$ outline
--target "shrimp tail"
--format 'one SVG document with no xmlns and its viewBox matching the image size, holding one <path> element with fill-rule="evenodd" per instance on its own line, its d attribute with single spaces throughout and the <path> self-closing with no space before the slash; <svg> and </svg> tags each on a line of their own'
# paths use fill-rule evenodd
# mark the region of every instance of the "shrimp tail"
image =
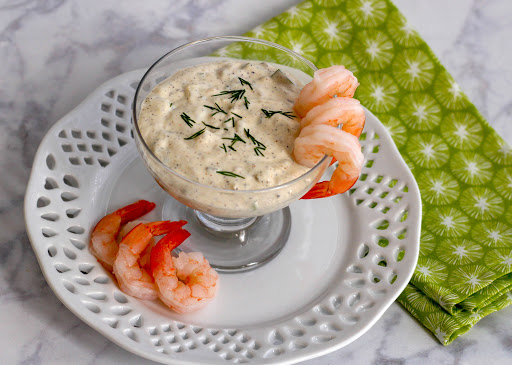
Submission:
<svg viewBox="0 0 512 365">
<path fill-rule="evenodd" d="M 333 174 L 333 176 L 329 182 L 329 193 L 336 194 L 341 194 L 349 190 L 357 181 L 359 177 L 359 174 L 355 176 L 347 178 L 340 178 L 338 174 Z"/>
<path fill-rule="evenodd" d="M 154 209 L 156 205 L 155 203 L 144 200 L 139 200 L 139 201 L 119 209 L 113 213 L 121 217 L 121 225 L 122 225 L 128 222 L 136 219 L 148 213 Z"/>
<path fill-rule="evenodd" d="M 180 228 L 168 234 L 161 240 L 163 244 L 167 245 L 169 251 L 170 250 L 171 251 L 178 247 L 182 243 L 191 235 L 187 230 Z"/>
<path fill-rule="evenodd" d="M 174 222 L 168 221 L 155 221 L 157 222 L 141 223 L 136 226 L 125 236 L 121 242 L 121 246 L 124 243 L 130 247 L 130 250 L 138 255 L 147 247 L 151 237 L 170 233 L 180 228 L 188 222 L 184 221 L 178 221 Z"/>
<path fill-rule="evenodd" d="M 350 189 L 358 180 L 358 176 L 351 179 L 348 179 L 342 182 L 334 184 L 330 181 L 326 181 L 320 182 L 314 185 L 313 188 L 308 191 L 301 199 L 313 199 L 324 198 L 343 193 Z M 331 190 L 330 188 L 336 184 L 336 190 Z"/>
<path fill-rule="evenodd" d="M 158 236 L 164 234 L 168 234 L 179 229 L 187 223 L 187 221 L 182 220 L 178 221 L 160 221 L 148 223 L 147 222 L 146 226 L 153 236 Z"/>
<path fill-rule="evenodd" d="M 157 270 L 162 270 L 167 271 L 171 269 L 171 268 L 166 267 L 165 263 L 171 262 L 171 251 L 177 247 L 187 239 L 191 234 L 187 231 L 183 229 L 179 228 L 169 233 L 156 244 L 153 248 L 151 252 L 150 261 L 151 273 L 155 272 Z"/>
<path fill-rule="evenodd" d="M 313 199 L 329 197 L 336 194 L 329 192 L 329 181 L 322 181 L 324 182 L 319 182 L 316 184 L 302 197 L 299 199 Z"/>
</svg>

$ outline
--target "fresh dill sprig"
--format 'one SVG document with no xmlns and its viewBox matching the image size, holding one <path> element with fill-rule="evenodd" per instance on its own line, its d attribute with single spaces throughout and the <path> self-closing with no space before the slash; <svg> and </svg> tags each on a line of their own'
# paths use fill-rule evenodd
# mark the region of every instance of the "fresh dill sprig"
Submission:
<svg viewBox="0 0 512 365">
<path fill-rule="evenodd" d="M 205 122 L 202 122 L 205 126 L 213 129 L 217 129 L 217 130 L 221 128 L 217 127 L 216 127 L 212 125 L 204 123 Z"/>
<path fill-rule="evenodd" d="M 224 143 L 223 142 L 222 146 L 218 146 L 226 152 L 224 153 L 227 153 L 227 149 Z"/>
<path fill-rule="evenodd" d="M 231 98 L 231 103 L 235 102 L 234 101 L 242 99 L 243 96 L 244 98 L 245 90 L 246 89 L 242 89 L 238 90 L 227 90 L 223 91 L 218 94 L 212 95 L 215 96 L 220 96 L 229 95 L 230 100 Z"/>
<path fill-rule="evenodd" d="M 259 147 L 255 147 L 254 150 L 257 156 L 264 156 L 264 154 L 260 151 L 265 150 L 265 148 Z"/>
<path fill-rule="evenodd" d="M 230 145 L 229 147 L 228 145 L 228 148 L 234 151 L 237 151 L 234 147 Z"/>
<path fill-rule="evenodd" d="M 242 86 L 244 85 L 248 85 L 249 86 L 252 91 L 253 89 L 251 83 L 249 83 L 249 82 L 245 80 L 240 77 L 238 77 L 239 80 Z"/>
<path fill-rule="evenodd" d="M 172 107 L 173 103 L 171 103 L 170 102 L 169 107 Z"/>
<path fill-rule="evenodd" d="M 247 98 L 247 97 L 244 96 L 244 104 L 247 110 L 248 108 L 249 110 L 249 105 L 250 103 Z"/>
<path fill-rule="evenodd" d="M 231 143 L 230 147 L 234 146 L 236 142 L 241 142 L 245 144 L 246 143 L 239 135 L 235 133 L 233 138 L 225 137 L 221 139 L 230 140 L 231 142 Z"/>
<path fill-rule="evenodd" d="M 290 119 L 294 119 L 296 117 L 291 112 L 275 111 L 261 109 L 264 114 L 266 118 L 270 118 L 274 115 L 276 114 L 280 114 Z"/>
<path fill-rule="evenodd" d="M 262 151 L 266 150 L 266 146 L 255 138 L 255 137 L 250 134 L 250 130 L 248 129 L 244 129 L 244 131 L 246 135 L 256 147 L 254 147 L 254 150 L 257 156 L 264 156 L 263 152 Z"/>
<path fill-rule="evenodd" d="M 232 118 L 229 118 L 222 123 L 226 123 L 230 121 L 232 122 L 232 126 L 235 127 L 235 121 L 234 117 L 230 117 Z"/>
<path fill-rule="evenodd" d="M 236 177 L 244 179 L 246 179 L 242 176 L 229 171 L 216 171 L 216 173 L 226 176 L 231 177 Z"/>
<path fill-rule="evenodd" d="M 181 116 L 181 117 L 186 124 L 191 128 L 192 128 L 194 123 L 197 123 L 194 120 L 189 117 L 186 113 L 182 113 Z"/>
<path fill-rule="evenodd" d="M 244 131 L 246 135 L 251 141 L 251 142 L 259 148 L 263 150 L 267 149 L 266 148 L 266 146 L 255 138 L 255 137 L 250 134 L 250 130 L 248 129 L 244 129 Z"/>
<path fill-rule="evenodd" d="M 239 115 L 233 112 L 231 112 L 232 114 L 242 119 L 242 116 Z"/>
<path fill-rule="evenodd" d="M 204 128 L 200 130 L 192 135 L 186 138 L 184 138 L 185 140 L 189 140 L 197 138 L 199 136 L 205 132 L 206 128 L 205 126 Z"/>
<path fill-rule="evenodd" d="M 210 106 L 206 105 L 202 105 L 205 107 L 211 110 L 212 110 L 216 111 L 210 116 L 213 116 L 220 112 L 227 115 L 227 112 L 222 109 L 217 103 L 215 103 L 215 107 Z"/>
</svg>

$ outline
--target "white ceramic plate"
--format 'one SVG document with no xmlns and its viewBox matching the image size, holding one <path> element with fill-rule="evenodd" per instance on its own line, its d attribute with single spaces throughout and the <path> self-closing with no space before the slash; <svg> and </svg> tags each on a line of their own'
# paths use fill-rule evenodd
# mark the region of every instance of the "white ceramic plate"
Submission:
<svg viewBox="0 0 512 365">
<path fill-rule="evenodd" d="M 417 185 L 384 126 L 369 112 L 362 140 L 366 162 L 361 178 L 349 193 L 327 199 L 298 201 L 290 206 L 293 222 L 289 241 L 281 253 L 267 265 L 246 273 L 221 275 L 218 296 L 208 307 L 197 313 L 179 316 L 157 301 L 141 301 L 122 294 L 112 278 L 87 250 L 90 230 L 105 213 L 139 199 L 157 202 L 157 207 L 148 217 L 153 220 L 160 219 L 165 194 L 148 174 L 138 156 L 131 133 L 130 106 L 134 91 L 144 71 L 140 70 L 119 76 L 104 84 L 75 109 L 54 125 L 42 142 L 36 155 L 25 199 L 25 215 L 27 231 L 45 278 L 57 296 L 71 311 L 101 334 L 131 352 L 162 363 L 183 364 L 267 363 L 289 364 L 319 356 L 340 348 L 359 337 L 372 326 L 402 291 L 412 275 L 418 257 L 421 213 L 421 201 Z"/>
</svg>

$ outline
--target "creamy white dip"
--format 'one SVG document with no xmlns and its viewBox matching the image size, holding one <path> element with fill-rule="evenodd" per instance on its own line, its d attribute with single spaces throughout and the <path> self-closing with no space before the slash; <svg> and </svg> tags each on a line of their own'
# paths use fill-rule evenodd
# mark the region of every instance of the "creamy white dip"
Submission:
<svg viewBox="0 0 512 365">
<path fill-rule="evenodd" d="M 294 115 L 292 107 L 303 85 L 274 65 L 265 62 L 230 60 L 202 64 L 182 69 L 156 86 L 147 96 L 141 107 L 138 124 L 142 137 L 158 159 L 177 173 L 189 179 L 206 185 L 224 189 L 241 190 L 263 189 L 288 182 L 306 173 L 310 169 L 296 163 L 292 156 L 293 144 L 300 131 L 300 122 Z"/>
</svg>

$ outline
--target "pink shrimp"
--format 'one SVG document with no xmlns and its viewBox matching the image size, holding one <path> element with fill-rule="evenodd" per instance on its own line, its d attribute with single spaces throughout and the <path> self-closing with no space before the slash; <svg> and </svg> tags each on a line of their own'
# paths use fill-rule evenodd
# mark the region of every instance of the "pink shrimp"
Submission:
<svg viewBox="0 0 512 365">
<path fill-rule="evenodd" d="M 214 298 L 218 287 L 218 275 L 216 271 L 210 267 L 209 263 L 200 252 L 192 252 L 190 253 L 180 252 L 178 257 L 173 257 L 170 252 L 191 235 L 186 230 L 180 229 L 166 236 L 156 244 L 151 253 L 151 267 L 153 276 L 158 289 L 158 296 L 165 304 L 178 313 L 186 313 L 198 310 L 202 308 Z"/>
<path fill-rule="evenodd" d="M 353 135 L 332 126 L 321 124 L 309 125 L 302 129 L 295 141 L 293 153 L 295 159 L 298 163 L 308 167 L 312 167 L 317 164 L 324 155 L 334 156 L 338 161 L 338 165 L 332 176 L 330 181 L 321 182 L 316 184 L 302 199 L 309 199 L 326 197 L 343 193 L 352 187 L 359 177 L 364 159 L 358 139 Z"/>
<path fill-rule="evenodd" d="M 345 97 L 330 98 L 326 103 L 318 105 L 311 109 L 301 121 L 301 129 L 309 125 L 323 124 L 330 125 L 335 127 L 342 124 L 342 130 L 359 137 L 363 129 L 365 122 L 365 112 L 359 101 L 356 99 Z"/>
<path fill-rule="evenodd" d="M 119 209 L 114 212 L 103 217 L 96 225 L 91 235 L 89 250 L 107 270 L 111 271 L 118 251 L 118 245 L 116 238 L 119 233 L 121 226 L 148 213 L 156 207 L 154 203 L 143 200 L 139 201 Z"/>
<path fill-rule="evenodd" d="M 155 243 L 154 238 L 151 238 L 143 252 L 140 254 L 139 261 L 140 266 L 150 272 L 150 265 L 149 267 L 150 257 L 150 253 Z M 128 223 L 122 227 L 117 237 L 117 242 L 120 243 L 125 236 L 134 228 L 141 223 L 145 224 L 151 221 L 137 219 Z"/>
<path fill-rule="evenodd" d="M 150 273 L 140 266 L 139 257 L 153 237 L 158 235 L 167 234 L 180 228 L 188 222 L 184 221 L 178 221 L 174 222 L 166 221 L 161 221 L 143 224 L 139 224 L 128 233 L 119 244 L 119 249 L 113 267 L 114 274 L 122 291 L 131 296 L 141 299 L 151 300 L 158 298 L 156 287 L 153 279 Z"/>
<path fill-rule="evenodd" d="M 314 79 L 303 88 L 294 106 L 295 113 L 301 118 L 305 117 L 310 110 L 316 106 L 324 103 L 336 95 L 339 97 L 353 97 L 355 91 L 359 84 L 353 73 L 341 65 L 335 65 L 328 68 L 317 70 L 314 74 Z"/>
</svg>

